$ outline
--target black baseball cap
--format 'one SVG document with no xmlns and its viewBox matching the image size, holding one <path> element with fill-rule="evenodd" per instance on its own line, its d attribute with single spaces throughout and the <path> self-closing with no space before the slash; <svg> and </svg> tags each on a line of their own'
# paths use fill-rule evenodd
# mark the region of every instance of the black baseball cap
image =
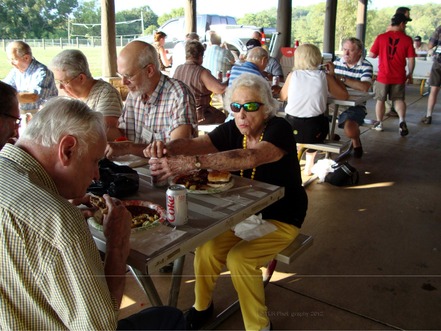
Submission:
<svg viewBox="0 0 441 331">
<path fill-rule="evenodd" d="M 415 36 L 414 39 L 414 41 L 421 41 L 421 37 L 419 36 Z"/>
<path fill-rule="evenodd" d="M 396 14 L 400 13 L 405 15 L 407 11 L 410 15 L 410 8 L 406 7 L 398 7 L 396 10 Z M 408 21 L 412 21 L 413 20 L 409 17 L 408 16 Z"/>
<path fill-rule="evenodd" d="M 396 26 L 402 23 L 406 23 L 412 20 L 410 19 L 403 14 L 399 13 L 398 13 L 393 16 L 392 16 L 391 20 L 391 24 L 392 26 Z"/>
<path fill-rule="evenodd" d="M 259 40 L 255 39 L 252 39 L 248 40 L 246 44 L 247 50 L 253 49 L 255 47 L 261 47 L 261 42 Z"/>
</svg>

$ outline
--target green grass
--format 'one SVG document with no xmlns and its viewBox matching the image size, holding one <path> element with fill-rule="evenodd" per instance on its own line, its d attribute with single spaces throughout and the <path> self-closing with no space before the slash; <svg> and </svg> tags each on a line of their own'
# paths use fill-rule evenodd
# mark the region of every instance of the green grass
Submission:
<svg viewBox="0 0 441 331">
<path fill-rule="evenodd" d="M 102 56 L 101 47 L 80 47 L 80 50 L 84 53 L 88 60 L 91 72 L 94 77 L 102 77 L 102 62 L 103 64 Z M 48 65 L 53 58 L 64 49 L 57 47 L 33 47 L 32 49 L 33 55 L 38 61 L 46 65 Z M 4 79 L 12 68 L 12 66 L 9 62 L 7 58 L 5 50 L 0 50 L 0 79 Z"/>
</svg>

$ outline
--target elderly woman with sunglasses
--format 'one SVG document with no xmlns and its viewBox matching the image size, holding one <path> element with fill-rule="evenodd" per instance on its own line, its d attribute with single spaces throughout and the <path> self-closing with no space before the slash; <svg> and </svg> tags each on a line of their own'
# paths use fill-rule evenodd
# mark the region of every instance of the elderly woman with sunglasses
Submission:
<svg viewBox="0 0 441 331">
<path fill-rule="evenodd" d="M 228 121 L 206 135 L 191 139 L 178 139 L 165 144 L 158 141 L 148 146 L 144 151 L 145 156 L 159 158 L 150 160 L 151 171 L 161 179 L 178 174 L 200 169 L 228 170 L 237 175 L 285 187 L 285 197 L 261 211 L 263 219 L 275 225 L 277 230 L 257 239 L 246 241 L 236 236 L 233 230 L 229 230 L 197 248 L 194 264 L 196 278 L 195 287 L 195 304 L 187 314 L 187 329 L 198 329 L 209 319 L 213 312 L 213 301 L 212 294 L 217 278 L 225 264 L 231 272 L 233 284 L 238 294 L 246 330 L 270 330 L 270 323 L 267 313 L 264 290 L 260 268 L 291 243 L 298 234 L 306 213 L 307 205 L 307 197 L 302 185 L 299 165 L 296 154 L 296 145 L 292 130 L 288 122 L 275 116 L 278 106 L 272 96 L 269 85 L 264 78 L 250 74 L 241 74 L 227 90 L 225 100 L 234 114 L 234 121 Z"/>
</svg>

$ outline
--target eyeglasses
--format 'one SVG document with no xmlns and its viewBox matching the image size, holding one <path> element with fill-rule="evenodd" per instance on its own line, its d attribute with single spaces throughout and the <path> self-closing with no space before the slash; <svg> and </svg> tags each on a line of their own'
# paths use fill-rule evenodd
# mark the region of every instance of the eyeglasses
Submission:
<svg viewBox="0 0 441 331">
<path fill-rule="evenodd" d="M 233 112 L 238 113 L 242 108 L 247 112 L 255 112 L 259 110 L 261 108 L 259 107 L 265 104 L 258 102 L 249 102 L 242 104 L 235 102 L 234 102 L 230 104 L 230 108 Z"/>
<path fill-rule="evenodd" d="M 133 81 L 133 80 L 135 77 L 137 75 L 150 64 L 147 64 L 141 68 L 135 73 L 131 75 L 123 74 L 117 72 L 117 74 L 121 79 L 125 79 L 129 81 Z"/>
<path fill-rule="evenodd" d="M 80 75 L 79 73 L 78 75 L 74 77 L 67 81 L 59 80 L 55 80 L 56 84 L 59 85 L 67 86 L 68 85 Z"/>
<path fill-rule="evenodd" d="M 2 116 L 8 117 L 13 119 L 15 120 L 15 124 L 18 125 L 20 125 L 22 120 L 21 118 L 13 116 L 14 115 L 4 114 L 0 114 Z"/>
</svg>

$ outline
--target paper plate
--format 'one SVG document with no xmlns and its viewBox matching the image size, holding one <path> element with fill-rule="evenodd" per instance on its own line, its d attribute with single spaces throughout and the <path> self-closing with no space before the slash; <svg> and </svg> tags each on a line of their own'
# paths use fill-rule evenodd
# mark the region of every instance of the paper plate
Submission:
<svg viewBox="0 0 441 331">
<path fill-rule="evenodd" d="M 186 186 L 188 194 L 213 194 L 222 192 L 226 191 L 234 186 L 234 177 L 228 183 L 222 184 L 216 187 L 208 186 L 203 179 L 204 174 L 201 175 L 202 179 L 197 185 L 193 185 L 189 187 L 183 182 L 187 179 L 189 175 L 179 175 L 175 177 L 171 180 L 171 184 L 177 184 Z M 194 176 L 199 176 L 198 172 L 194 172 Z"/>
<path fill-rule="evenodd" d="M 133 215 L 143 211 L 137 210 L 144 207 L 148 208 L 147 213 L 152 215 L 156 219 L 153 221 L 146 221 L 140 226 L 134 228 L 130 231 L 135 232 L 145 230 L 157 226 L 166 221 L 166 213 L 165 209 L 161 206 L 148 201 L 140 200 L 123 200 L 122 202 Z M 94 217 L 88 218 L 88 224 L 98 230 L 103 232 L 103 226 L 97 222 L 97 218 L 101 218 L 101 214 L 98 210 Z"/>
</svg>

